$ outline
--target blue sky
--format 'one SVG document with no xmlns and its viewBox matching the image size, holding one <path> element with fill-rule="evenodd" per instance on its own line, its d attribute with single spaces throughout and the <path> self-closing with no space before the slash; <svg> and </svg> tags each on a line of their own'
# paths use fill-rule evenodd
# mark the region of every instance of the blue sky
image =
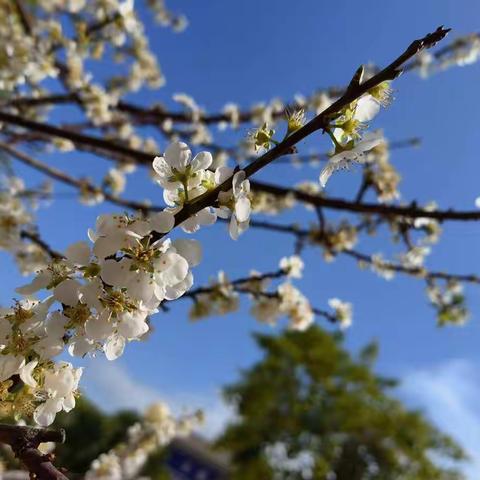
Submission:
<svg viewBox="0 0 480 480">
<path fill-rule="evenodd" d="M 147 105 L 158 100 L 171 105 L 171 94 L 187 91 L 205 109 L 215 111 L 231 100 L 247 107 L 255 102 L 276 97 L 291 99 L 296 92 L 307 93 L 324 86 L 345 84 L 359 65 L 370 61 L 383 66 L 399 54 L 413 40 L 443 24 L 454 29 L 450 38 L 479 30 L 480 4 L 477 0 L 435 0 L 392 2 L 373 0 L 337 2 L 270 0 L 223 1 L 169 0 L 170 7 L 186 14 L 191 24 L 185 32 L 179 35 L 155 27 L 148 16 L 143 15 L 168 83 L 161 91 L 141 93 L 135 99 Z M 480 409 L 470 400 L 479 392 L 477 371 L 480 365 L 478 288 L 467 289 L 472 315 L 470 323 L 462 328 L 437 329 L 433 310 L 428 305 L 421 281 L 399 277 L 389 283 L 368 272 L 360 272 L 348 258 L 325 264 L 318 249 L 305 250 L 306 273 L 299 285 L 317 307 L 325 308 L 327 300 L 335 295 L 354 304 L 354 325 L 346 334 L 347 345 L 353 350 L 376 338 L 382 346 L 377 370 L 406 380 L 398 394 L 413 405 L 423 407 L 441 426 L 462 436 L 468 449 L 476 450 L 480 440 L 470 425 L 480 426 Z M 181 301 L 167 314 L 158 314 L 154 319 L 155 330 L 147 342 L 130 344 L 124 357 L 113 366 L 102 362 L 85 373 L 87 393 L 108 409 L 142 404 L 159 394 L 180 406 L 196 400 L 212 413 L 213 429 L 228 412 L 215 396 L 221 385 L 237 378 L 238 371 L 259 357 L 250 335 L 252 331 L 270 331 L 249 317 L 247 301 L 239 313 L 192 324 L 187 317 L 189 301 Z M 423 142 L 421 148 L 393 152 L 392 161 L 404 176 L 401 188 L 404 200 L 437 200 L 442 207 L 472 208 L 475 198 L 480 195 L 478 145 L 480 65 L 463 68 L 455 68 L 424 81 L 409 73 L 395 82 L 395 103 L 376 118 L 373 127 L 383 128 L 386 136 L 393 140 L 419 135 Z M 194 273 L 199 285 L 223 268 L 231 278 L 244 275 L 252 268 L 262 271 L 274 270 L 282 256 L 293 251 L 292 238 L 251 230 L 235 243 L 229 239 L 223 224 L 204 229 L 198 237 L 204 245 L 204 260 Z M 58 250 L 86 236 L 86 232 L 100 212 L 115 210 L 109 204 L 92 208 L 81 206 L 73 199 L 64 198 L 38 213 L 41 234 Z M 431 268 L 461 273 L 478 273 L 480 226 L 474 223 L 464 225 L 445 223 L 443 238 L 426 264 Z M 84 154 L 44 156 L 43 160 L 76 174 L 100 178 L 109 166 L 107 162 Z M 273 164 L 258 177 L 287 185 L 306 178 L 317 179 L 319 170 L 308 167 L 298 171 L 287 165 Z M 0 255 L 1 302 L 6 305 L 14 294 L 14 288 L 24 282 L 6 253 Z M 162 191 L 149 182 L 144 170 L 132 177 L 125 197 L 161 201 Z M 360 180 L 359 170 L 333 176 L 327 191 L 333 195 L 352 195 Z M 329 146 L 326 138 L 317 135 L 300 144 L 300 151 L 325 151 Z M 283 219 L 307 222 L 315 218 L 299 208 Z M 366 240 L 360 247 L 369 254 L 379 250 L 382 242 Z M 16 170 L 32 184 L 41 177 L 19 166 Z M 66 110 L 54 120 L 68 122 L 75 113 Z M 241 129 L 236 135 L 218 137 L 230 142 L 245 134 Z M 131 392 L 135 385 L 141 386 L 140 393 Z M 60 185 L 55 188 L 63 193 L 69 189 Z"/>
</svg>

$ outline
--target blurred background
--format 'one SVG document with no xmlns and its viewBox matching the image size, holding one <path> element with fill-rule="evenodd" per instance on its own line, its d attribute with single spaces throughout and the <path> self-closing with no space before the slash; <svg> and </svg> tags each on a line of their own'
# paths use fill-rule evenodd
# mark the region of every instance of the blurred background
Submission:
<svg viewBox="0 0 480 480">
<path fill-rule="evenodd" d="M 230 100 L 244 107 L 277 97 L 286 100 L 328 86 L 344 85 L 360 64 L 371 62 L 382 67 L 393 59 L 413 40 L 442 25 L 453 28 L 448 40 L 479 30 L 480 4 L 477 0 L 437 0 L 385 2 L 374 0 L 335 2 L 308 0 L 221 1 L 170 0 L 169 7 L 186 15 L 190 25 L 180 34 L 157 28 L 140 0 L 136 5 L 168 82 L 161 90 L 139 93 L 133 98 L 146 106 L 158 101 L 174 108 L 172 94 L 186 92 L 208 111 L 218 111 Z M 325 264 L 318 249 L 308 248 L 304 251 L 305 273 L 298 285 L 315 306 L 326 309 L 328 298 L 337 297 L 354 304 L 354 323 L 344 334 L 344 347 L 354 356 L 373 340 L 379 343 L 379 353 L 373 370 L 379 375 L 396 378 L 400 384 L 388 394 L 404 402 L 408 408 L 423 410 L 426 419 L 455 440 L 472 459 L 461 467 L 469 479 L 476 478 L 480 467 L 480 351 L 478 347 L 480 302 L 477 288 L 466 289 L 472 316 L 466 326 L 437 328 L 435 314 L 426 297 L 423 282 L 399 276 L 387 282 L 368 271 L 360 271 L 348 257 Z M 104 413 L 112 414 L 120 409 L 141 411 L 156 399 L 166 400 L 178 413 L 187 408 L 202 408 L 207 418 L 199 434 L 210 440 L 219 435 L 235 415 L 233 406 L 222 399 L 222 387 L 240 381 L 240 371 L 250 368 L 266 354 L 252 337 L 252 332 L 279 336 L 283 328 L 260 325 L 249 315 L 248 301 L 235 313 L 194 322 L 189 320 L 189 301 L 179 301 L 153 318 L 153 331 L 145 342 L 132 342 L 121 359 L 113 363 L 99 358 L 76 363 L 87 365 L 83 380 L 84 396 Z M 381 128 L 389 141 L 420 137 L 420 147 L 392 151 L 391 161 L 402 174 L 402 200 L 435 201 L 443 208 L 472 209 L 480 193 L 478 145 L 480 65 L 452 68 L 424 80 L 414 73 L 400 77 L 393 85 L 395 101 L 375 118 L 372 128 Z M 230 239 L 222 223 L 199 231 L 198 238 L 204 247 L 202 264 L 194 270 L 196 285 L 206 284 L 221 269 L 231 278 L 244 277 L 250 270 L 275 271 L 281 257 L 294 251 L 292 238 L 252 229 L 235 242 Z M 113 211 L 111 205 L 81 207 L 66 186 L 59 185 L 53 206 L 38 210 L 38 224 L 43 236 L 57 251 L 83 238 L 99 213 Z M 460 273 L 478 273 L 480 229 L 473 223 L 447 223 L 442 239 L 426 262 L 429 268 Z M 274 163 L 260 173 L 258 178 L 285 185 L 318 178 L 318 167 Z M 0 302 L 6 306 L 15 295 L 14 289 L 25 282 L 8 255 L 0 253 Z M 110 166 L 95 157 L 81 153 L 68 155 L 68 170 L 74 175 L 101 179 Z M 140 170 L 130 177 L 125 197 L 161 202 L 162 190 L 149 181 L 147 172 Z M 360 180 L 360 172 L 355 170 L 333 176 L 327 188 L 331 196 L 349 196 Z M 300 144 L 302 151 L 327 151 L 330 143 L 319 133 Z M 284 215 L 285 222 L 315 220 L 314 215 L 299 207 Z M 223 144 L 236 142 L 248 132 L 240 130 L 216 133 Z M 14 166 L 19 175 L 34 183 L 43 178 L 20 166 Z M 388 249 L 381 237 L 369 241 L 369 252 Z M 48 163 L 65 168 L 65 156 L 49 155 Z"/>
</svg>

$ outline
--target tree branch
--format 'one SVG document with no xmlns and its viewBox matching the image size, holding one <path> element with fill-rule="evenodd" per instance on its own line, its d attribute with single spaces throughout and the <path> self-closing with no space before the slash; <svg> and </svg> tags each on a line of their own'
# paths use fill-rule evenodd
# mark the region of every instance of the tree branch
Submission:
<svg viewBox="0 0 480 480">
<path fill-rule="evenodd" d="M 423 38 L 415 41 L 395 60 L 383 70 L 365 82 L 347 89 L 344 95 L 337 100 L 329 107 L 301 128 L 294 132 L 280 143 L 244 168 L 246 178 L 250 177 L 281 156 L 287 154 L 299 142 L 316 131 L 325 129 L 333 116 L 354 101 L 382 82 L 396 78 L 401 74 L 401 66 L 419 52 L 434 45 L 448 34 L 449 30 L 439 26 L 436 31 L 427 35 Z M 175 225 L 179 225 L 191 216 L 204 208 L 212 205 L 217 199 L 219 193 L 231 189 L 233 176 L 214 189 L 196 198 L 194 202 L 185 206 L 182 210 L 175 215 L 176 220 Z"/>
<path fill-rule="evenodd" d="M 23 229 L 20 233 L 20 237 L 29 240 L 33 243 L 40 247 L 44 252 L 52 258 L 52 260 L 65 258 L 61 253 L 54 250 L 42 239 L 38 233 L 33 233 Z"/>
<path fill-rule="evenodd" d="M 409 267 L 386 260 L 381 265 L 387 270 L 428 279 L 435 279 L 452 280 L 469 283 L 480 284 L 480 277 L 473 274 L 456 274 L 439 271 L 432 271 L 422 267 Z M 295 225 L 287 225 L 279 224 L 263 221 L 252 221 L 249 226 L 253 228 L 263 229 L 280 233 L 290 234 L 295 237 L 305 239 L 312 235 L 313 232 L 307 229 L 303 229 Z M 354 249 L 345 249 L 334 253 L 338 255 L 344 254 L 370 265 L 375 263 L 372 256 L 358 251 Z M 367 227 L 367 224 L 361 224 L 355 228 L 357 231 Z M 322 238 L 316 234 L 316 238 Z"/>
<path fill-rule="evenodd" d="M 257 282 L 261 282 L 268 279 L 276 279 L 284 277 L 288 274 L 285 270 L 280 269 L 274 272 L 265 273 L 261 275 L 241 278 L 228 282 L 228 285 L 232 287 L 235 292 L 242 294 L 248 294 L 253 296 L 271 298 L 279 298 L 278 292 L 266 292 L 248 288 L 248 285 Z M 217 283 L 208 287 L 199 287 L 188 292 L 178 299 L 190 298 L 194 299 L 199 295 L 213 293 L 219 286 Z M 332 323 L 336 323 L 337 319 L 334 315 L 321 309 L 312 307 L 313 313 L 317 316 L 321 316 Z"/>
<path fill-rule="evenodd" d="M 159 206 L 150 206 L 144 203 L 131 200 L 126 200 L 111 194 L 103 188 L 96 187 L 85 179 L 79 180 L 56 168 L 50 166 L 22 152 L 11 147 L 4 142 L 0 142 L 0 149 L 5 151 L 13 157 L 25 164 L 39 171 L 56 180 L 80 190 L 86 190 L 93 194 L 99 193 L 110 203 L 129 209 L 142 211 L 145 213 L 149 211 L 161 211 L 165 207 Z"/>
<path fill-rule="evenodd" d="M 300 191 L 263 182 L 251 181 L 251 186 L 253 190 L 257 190 L 279 196 L 292 195 L 299 201 L 318 207 L 324 207 L 328 209 L 347 211 L 357 213 L 376 214 L 388 217 L 397 216 L 411 218 L 429 218 L 438 220 L 439 222 L 450 221 L 473 221 L 480 220 L 480 210 L 464 211 L 457 211 L 452 209 L 444 210 L 429 210 L 418 208 L 414 201 L 408 206 L 399 206 L 351 201 L 335 198 L 329 198 L 319 195 L 315 195 Z"/>
<path fill-rule="evenodd" d="M 48 442 L 63 443 L 65 440 L 65 433 L 64 429 L 58 430 L 44 429 L 13 425 L 0 424 L 0 442 L 6 444 L 10 445 L 16 457 L 20 459 L 27 468 L 31 474 L 33 474 L 40 480 L 68 480 L 68 478 L 55 467 L 51 461 L 51 456 L 42 454 L 38 449 L 39 443 Z"/>
</svg>

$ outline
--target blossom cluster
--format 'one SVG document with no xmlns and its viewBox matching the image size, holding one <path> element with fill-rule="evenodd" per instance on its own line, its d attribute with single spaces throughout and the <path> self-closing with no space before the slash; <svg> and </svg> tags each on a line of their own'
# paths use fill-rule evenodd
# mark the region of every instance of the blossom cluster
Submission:
<svg viewBox="0 0 480 480">
<path fill-rule="evenodd" d="M 388 82 L 383 82 L 366 93 L 343 109 L 340 116 L 336 118 L 327 130 L 334 145 L 334 151 L 325 167 L 321 170 L 319 181 L 323 188 L 334 171 L 341 169 L 348 168 L 353 162 L 362 163 L 367 160 L 366 153 L 385 141 L 381 132 L 368 132 L 362 139 L 362 132 L 368 128 L 368 124 L 377 114 L 382 106 L 388 106 L 392 98 L 392 91 Z"/>
<path fill-rule="evenodd" d="M 49 196 L 49 185 L 42 186 L 32 195 L 28 192 L 22 180 L 16 177 L 5 177 L 2 182 L 2 187 L 0 190 L 0 250 L 4 250 L 10 252 L 14 257 L 21 273 L 25 275 L 30 274 L 47 265 L 49 259 L 44 250 L 34 243 L 22 241 L 25 233 L 30 231 L 34 220 L 34 211 L 37 206 L 37 197 Z"/>
<path fill-rule="evenodd" d="M 351 303 L 344 302 L 337 298 L 331 298 L 328 302 L 329 306 L 334 310 L 334 315 L 336 320 L 339 324 L 341 329 L 345 329 L 350 327 L 352 323 L 352 312 L 353 308 Z"/>
<path fill-rule="evenodd" d="M 237 239 L 248 227 L 251 210 L 250 184 L 242 170 L 235 172 L 231 168 L 224 166 L 219 167 L 214 171 L 209 169 L 213 160 L 212 155 L 208 152 L 201 152 L 192 158 L 192 153 L 186 144 L 182 142 L 174 142 L 166 150 L 164 156 L 154 158 L 153 167 L 157 175 L 156 180 L 164 189 L 164 199 L 172 213 L 177 213 L 187 204 L 193 202 L 204 194 L 217 188 L 229 179 L 231 179 L 232 188 L 227 191 L 221 191 L 218 196 L 216 206 L 208 206 L 191 216 L 179 226 L 186 232 L 191 233 L 198 231 L 201 226 L 214 224 L 218 216 L 223 219 L 230 217 L 229 231 L 232 238 Z"/>
<path fill-rule="evenodd" d="M 274 275 L 261 275 L 253 270 L 248 278 L 238 282 L 230 282 L 223 272 L 219 272 L 217 279 L 212 282 L 209 288 L 195 294 L 194 301 L 190 314 L 191 319 L 197 319 L 212 315 L 222 315 L 236 311 L 239 307 L 239 294 L 247 294 L 252 300 L 251 314 L 260 322 L 275 326 L 282 317 L 288 317 L 288 328 L 295 330 L 305 330 L 313 323 L 315 315 L 314 311 L 307 297 L 291 283 L 291 279 L 301 278 L 304 265 L 300 257 L 294 256 L 282 258 L 279 264 L 280 270 Z M 269 288 L 273 278 L 287 277 L 287 280 L 277 285 L 273 290 Z"/>
<path fill-rule="evenodd" d="M 418 70 L 421 77 L 425 78 L 433 74 L 447 69 L 454 66 L 464 66 L 472 64 L 478 61 L 480 57 L 480 37 L 476 34 L 470 34 L 456 39 L 453 43 L 450 48 L 446 49 L 439 55 L 433 55 L 427 51 L 421 52 L 414 65 Z"/>
<path fill-rule="evenodd" d="M 25 297 L 11 308 L 2 310 L 0 320 L 0 381 L 2 385 L 2 407 L 11 413 L 22 415 L 32 414 L 38 425 L 49 425 L 59 411 L 73 408 L 81 370 L 65 362 L 56 363 L 52 360 L 66 348 L 71 355 L 81 357 L 103 351 L 109 361 L 121 356 L 128 342 L 143 339 L 149 330 L 149 316 L 157 312 L 161 303 L 179 298 L 193 286 L 192 268 L 200 263 L 201 247 L 195 240 L 182 238 L 170 239 L 166 235 L 175 225 L 175 214 L 202 193 L 229 180 L 233 187 L 219 193 L 215 207 L 207 207 L 180 225 L 187 232 L 194 232 L 202 225 L 214 222 L 217 216 L 231 216 L 230 233 L 234 239 L 247 227 L 250 213 L 249 184 L 243 171 L 234 173 L 222 166 L 215 173 L 206 170 L 211 163 L 211 155 L 205 151 L 193 158 L 186 144 L 177 142 L 170 145 L 163 157 L 156 157 L 153 162 L 159 184 L 165 188 L 164 195 L 171 207 L 148 215 L 108 214 L 98 216 L 95 229 L 88 232 L 90 243 L 80 241 L 68 247 L 63 257 L 55 259 L 38 271 L 30 283 L 16 290 Z M 47 290 L 47 296 L 40 301 L 32 297 L 43 290 Z M 19 377 L 18 386 L 14 388 L 15 376 Z"/>
<path fill-rule="evenodd" d="M 450 325 L 464 325 L 467 321 L 469 316 L 468 311 L 465 305 L 465 298 L 463 292 L 463 285 L 457 281 L 453 280 L 448 280 L 441 285 L 437 282 L 430 280 L 427 283 L 427 294 L 431 303 L 437 311 L 437 321 L 439 326 Z"/>
</svg>

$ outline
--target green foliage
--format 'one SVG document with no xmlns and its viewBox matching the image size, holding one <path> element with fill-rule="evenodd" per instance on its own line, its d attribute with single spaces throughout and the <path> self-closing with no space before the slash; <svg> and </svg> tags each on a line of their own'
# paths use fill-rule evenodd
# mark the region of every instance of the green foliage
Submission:
<svg viewBox="0 0 480 480">
<path fill-rule="evenodd" d="M 125 438 L 127 428 L 139 420 L 138 414 L 131 411 L 121 411 L 112 415 L 108 415 L 99 410 L 90 402 L 82 397 L 77 402 L 76 408 L 68 413 L 63 412 L 57 415 L 54 426 L 56 428 L 65 428 L 67 437 L 66 443 L 56 447 L 56 463 L 75 473 L 83 473 L 87 471 L 92 461 L 97 458 L 100 454 L 108 451 Z"/>
<path fill-rule="evenodd" d="M 309 452 L 314 458 L 313 479 L 334 478 L 338 480 L 450 480 L 463 478 L 456 468 L 465 457 L 459 446 L 449 437 L 441 433 L 418 412 L 407 410 L 401 402 L 389 395 L 389 390 L 396 382 L 373 374 L 372 367 L 377 351 L 376 345 L 368 345 L 356 359 L 341 347 L 341 336 L 333 336 L 317 327 L 313 327 L 304 332 L 287 332 L 278 337 L 257 335 L 256 340 L 265 354 L 261 361 L 243 373 L 240 382 L 225 388 L 226 400 L 237 408 L 238 419 L 228 427 L 218 442 L 218 446 L 232 452 L 236 478 L 244 480 L 293 479 L 303 478 L 300 472 L 286 469 L 277 463 L 274 471 L 269 464 L 265 450 L 267 446 L 280 444 L 287 448 L 288 458 L 294 458 L 302 452 Z"/>
</svg>

